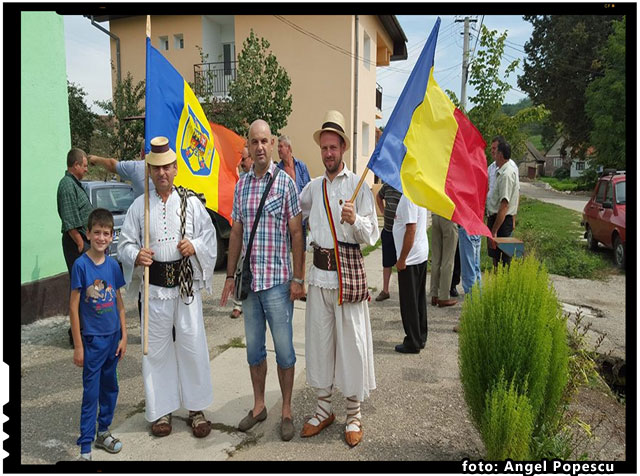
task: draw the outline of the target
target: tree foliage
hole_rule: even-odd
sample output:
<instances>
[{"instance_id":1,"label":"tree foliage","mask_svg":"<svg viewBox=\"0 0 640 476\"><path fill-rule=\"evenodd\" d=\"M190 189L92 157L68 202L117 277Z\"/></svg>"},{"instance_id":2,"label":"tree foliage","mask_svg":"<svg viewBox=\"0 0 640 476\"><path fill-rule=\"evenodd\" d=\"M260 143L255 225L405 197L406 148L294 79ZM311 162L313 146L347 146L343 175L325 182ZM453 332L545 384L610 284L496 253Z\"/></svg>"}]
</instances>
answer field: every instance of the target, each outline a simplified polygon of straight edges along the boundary
<instances>
[{"instance_id":1,"label":"tree foliage","mask_svg":"<svg viewBox=\"0 0 640 476\"><path fill-rule=\"evenodd\" d=\"M231 108L225 112L227 115L228 127L241 135L246 136L250 124L257 119L264 119L270 126L273 134L277 135L281 129L285 127L292 109L292 97L289 92L291 83L289 76L285 69L278 64L276 56L269 51L270 44L266 39L257 37L252 29L248 37L244 42L242 50L238 55L237 72L236 80L229 85L229 93L232 104L225 106Z\"/></svg>"},{"instance_id":2,"label":"tree foliage","mask_svg":"<svg viewBox=\"0 0 640 476\"><path fill-rule=\"evenodd\" d=\"M591 143L595 148L597 164L602 166L623 169L626 163L626 63L625 59L626 23L626 17L621 21L613 21L613 31L599 55L603 58L603 76L594 79L586 89L586 99L585 110L594 125L590 135Z\"/></svg>"},{"instance_id":3,"label":"tree foliage","mask_svg":"<svg viewBox=\"0 0 640 476\"><path fill-rule=\"evenodd\" d=\"M108 113L109 123L113 124L113 129L108 125L102 124L100 132L107 135L111 150L111 154L121 160L129 160L134 159L140 154L141 146L144 140L144 120L124 120L127 118L144 115L145 81L140 81L135 85L131 73L127 72L126 77L116 86L112 100L95 102Z\"/></svg>"},{"instance_id":4,"label":"tree foliage","mask_svg":"<svg viewBox=\"0 0 640 476\"><path fill-rule=\"evenodd\" d=\"M85 98L87 94L81 86L67 81L70 129L72 146L80 148L89 153L91 146L91 139L93 134L96 115L91 111L85 102Z\"/></svg>"},{"instance_id":5,"label":"tree foliage","mask_svg":"<svg viewBox=\"0 0 640 476\"><path fill-rule=\"evenodd\" d=\"M603 75L603 61L601 47L606 41L612 30L612 21L622 18L618 16L596 15L525 15L524 20L530 22L534 28L531 39L523 46L527 55L523 67L524 74L518 77L518 86L527 93L536 105L544 105L550 112L550 119L565 137L567 146L572 148L572 155L584 158L593 125L592 119L585 112L586 97L585 92L590 83Z\"/></svg>"},{"instance_id":6,"label":"tree foliage","mask_svg":"<svg viewBox=\"0 0 640 476\"><path fill-rule=\"evenodd\" d=\"M468 112L468 117L481 133L487 144L485 152L489 159L491 139L497 135L501 135L510 143L512 150L512 157L516 159L522 157L526 151L526 141L529 135L526 130L526 125L542 121L547 113L543 106L522 107L512 116L506 114L503 110L503 105L506 95L511 87L507 80L517 67L519 60L511 61L503 72L501 66L507 35L506 31L498 36L497 30L490 30L483 24L479 44L479 48L470 68L469 83L475 90L475 95L468 97L473 106ZM459 105L455 94L447 90L454 104Z\"/></svg>"}]
</instances>

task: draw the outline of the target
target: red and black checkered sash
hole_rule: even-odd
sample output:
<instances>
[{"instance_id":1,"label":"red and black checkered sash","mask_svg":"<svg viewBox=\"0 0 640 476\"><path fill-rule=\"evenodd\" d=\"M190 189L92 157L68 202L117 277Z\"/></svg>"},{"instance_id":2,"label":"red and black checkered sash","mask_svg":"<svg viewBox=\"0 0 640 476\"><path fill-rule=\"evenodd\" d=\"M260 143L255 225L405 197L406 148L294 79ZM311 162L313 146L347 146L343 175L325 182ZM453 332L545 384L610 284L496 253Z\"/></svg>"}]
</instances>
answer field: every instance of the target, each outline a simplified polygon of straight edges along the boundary
<instances>
[{"instance_id":1,"label":"red and black checkered sash","mask_svg":"<svg viewBox=\"0 0 640 476\"><path fill-rule=\"evenodd\" d=\"M359 244L348 243L338 241L337 235L326 188L326 177L323 181L323 201L327 215L334 244L334 248L339 285L339 293L338 304L341 305L345 302L355 303L370 299L367 283L363 257L360 248Z\"/></svg>"}]
</instances>

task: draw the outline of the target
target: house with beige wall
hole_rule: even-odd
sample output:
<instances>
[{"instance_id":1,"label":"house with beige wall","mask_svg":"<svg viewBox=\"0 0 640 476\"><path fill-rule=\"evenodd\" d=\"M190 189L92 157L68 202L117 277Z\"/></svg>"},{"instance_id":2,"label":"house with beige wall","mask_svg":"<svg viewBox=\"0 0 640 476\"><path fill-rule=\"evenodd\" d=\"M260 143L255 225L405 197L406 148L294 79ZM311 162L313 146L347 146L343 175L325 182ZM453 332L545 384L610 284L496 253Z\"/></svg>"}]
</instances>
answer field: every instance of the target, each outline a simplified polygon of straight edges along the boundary
<instances>
[{"instance_id":1,"label":"house with beige wall","mask_svg":"<svg viewBox=\"0 0 640 476\"><path fill-rule=\"evenodd\" d=\"M199 47L208 63L221 63L222 78L226 86L235 72L235 60L251 30L270 43L270 50L291 78L292 111L286 127L279 133L288 135L292 138L294 156L307 164L312 178L324 173L318 147L312 139L313 132L319 128L327 109L337 109L344 115L352 146L344 158L348 168L362 174L375 145L375 120L382 118L381 103L376 104L376 79L377 67L389 66L391 61L407 59L406 37L395 16L391 15L151 15L151 43L164 55L190 84L196 81L195 71L203 67ZM93 16L96 22L109 22L109 32L119 39L119 52L122 78L129 70L136 82L145 78L145 52L146 16ZM111 45L112 64L116 65L116 42L112 36ZM368 174L367 183L373 184L373 174ZM114 69L112 84L116 84L116 73ZM274 160L279 159L274 147ZM257 118L246 118L250 122Z\"/></svg>"}]
</instances>

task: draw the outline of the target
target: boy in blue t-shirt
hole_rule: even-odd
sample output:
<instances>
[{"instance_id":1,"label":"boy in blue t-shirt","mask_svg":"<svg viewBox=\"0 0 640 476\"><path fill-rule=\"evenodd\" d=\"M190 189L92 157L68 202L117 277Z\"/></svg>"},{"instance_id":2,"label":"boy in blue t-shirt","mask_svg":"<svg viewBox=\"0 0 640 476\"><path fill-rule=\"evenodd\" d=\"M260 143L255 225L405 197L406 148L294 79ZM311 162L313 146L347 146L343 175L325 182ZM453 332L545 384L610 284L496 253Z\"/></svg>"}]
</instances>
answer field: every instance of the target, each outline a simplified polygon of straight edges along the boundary
<instances>
[{"instance_id":1,"label":"boy in blue t-shirt","mask_svg":"<svg viewBox=\"0 0 640 476\"><path fill-rule=\"evenodd\" d=\"M124 304L119 290L125 283L121 269L116 260L106 255L113 238L114 219L110 211L98 208L92 211L88 219L88 238L90 242L90 249L80 256L73 265L71 276L70 317L74 349L73 361L75 365L83 367L83 393L80 426L80 436L76 443L81 446L81 460L91 460L91 447L96 427L96 418L99 402L98 429L95 446L114 454L121 450L123 444L111 435L108 428L112 421L119 390L116 371L117 362L125 355L127 339Z\"/></svg>"}]
</instances>

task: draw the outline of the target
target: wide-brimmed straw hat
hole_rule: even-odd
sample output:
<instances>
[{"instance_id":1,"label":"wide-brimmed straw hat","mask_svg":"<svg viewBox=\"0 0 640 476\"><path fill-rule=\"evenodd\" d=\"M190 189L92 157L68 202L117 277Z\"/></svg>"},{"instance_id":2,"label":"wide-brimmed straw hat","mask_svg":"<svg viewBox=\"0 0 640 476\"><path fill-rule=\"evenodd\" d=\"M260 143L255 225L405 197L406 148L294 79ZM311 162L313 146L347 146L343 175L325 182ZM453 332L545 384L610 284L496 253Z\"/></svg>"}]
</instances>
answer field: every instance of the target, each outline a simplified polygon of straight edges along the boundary
<instances>
[{"instance_id":1,"label":"wide-brimmed straw hat","mask_svg":"<svg viewBox=\"0 0 640 476\"><path fill-rule=\"evenodd\" d=\"M146 163L155 166L162 166L173 163L176 159L176 155L169 145L169 140L167 137L159 136L151 139L151 149L150 153L146 155Z\"/></svg>"},{"instance_id":2,"label":"wide-brimmed straw hat","mask_svg":"<svg viewBox=\"0 0 640 476\"><path fill-rule=\"evenodd\" d=\"M315 142L320 146L320 136L323 132L328 131L336 133L342 137L345 142L346 150L350 148L350 141L345 133L344 118L340 112L336 110L328 110L325 116L321 129L317 130L313 135Z\"/></svg>"}]
</instances>

